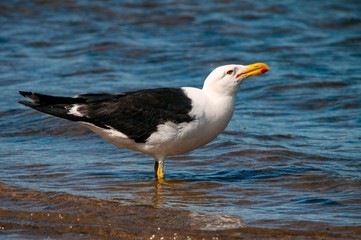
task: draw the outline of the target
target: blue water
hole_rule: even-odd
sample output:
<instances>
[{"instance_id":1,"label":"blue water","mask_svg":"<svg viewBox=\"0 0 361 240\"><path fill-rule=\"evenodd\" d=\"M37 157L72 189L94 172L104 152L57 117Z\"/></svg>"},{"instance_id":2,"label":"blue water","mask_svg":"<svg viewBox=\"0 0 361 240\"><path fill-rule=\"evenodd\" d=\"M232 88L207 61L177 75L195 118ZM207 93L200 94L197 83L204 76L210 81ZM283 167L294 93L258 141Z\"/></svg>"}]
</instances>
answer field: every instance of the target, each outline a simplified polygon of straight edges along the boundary
<instances>
[{"instance_id":1,"label":"blue water","mask_svg":"<svg viewBox=\"0 0 361 240\"><path fill-rule=\"evenodd\" d=\"M0 1L0 86L1 91L0 112L0 181L8 185L36 190L41 192L56 191L117 201L129 205L145 204L207 213L238 216L251 226L293 226L294 222L306 221L321 223L332 226L356 226L361 224L361 163L361 30L361 3L357 1L172 1ZM166 162L166 176L169 183L159 187L153 180L153 160L148 156L116 148L78 125L33 111L17 103L21 99L17 90L33 91L48 94L71 96L87 92L118 92L146 88L188 86L201 87L206 76L217 66L231 63L248 64L265 61L271 69L267 74L249 79L242 84L237 99L236 111L226 131L210 144L186 155L169 158Z\"/></svg>"}]
</instances>

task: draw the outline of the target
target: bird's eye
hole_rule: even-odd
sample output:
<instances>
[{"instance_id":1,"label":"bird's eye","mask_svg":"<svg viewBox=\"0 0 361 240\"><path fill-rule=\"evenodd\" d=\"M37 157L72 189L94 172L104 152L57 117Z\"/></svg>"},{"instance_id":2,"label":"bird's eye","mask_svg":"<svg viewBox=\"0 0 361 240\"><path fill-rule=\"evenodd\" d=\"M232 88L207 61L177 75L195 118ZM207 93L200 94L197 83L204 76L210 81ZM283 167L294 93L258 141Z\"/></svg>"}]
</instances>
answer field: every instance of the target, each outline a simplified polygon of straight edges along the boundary
<instances>
[{"instance_id":1,"label":"bird's eye","mask_svg":"<svg viewBox=\"0 0 361 240\"><path fill-rule=\"evenodd\" d=\"M233 74L234 71L233 70L229 70L225 73L229 75Z\"/></svg>"}]
</instances>

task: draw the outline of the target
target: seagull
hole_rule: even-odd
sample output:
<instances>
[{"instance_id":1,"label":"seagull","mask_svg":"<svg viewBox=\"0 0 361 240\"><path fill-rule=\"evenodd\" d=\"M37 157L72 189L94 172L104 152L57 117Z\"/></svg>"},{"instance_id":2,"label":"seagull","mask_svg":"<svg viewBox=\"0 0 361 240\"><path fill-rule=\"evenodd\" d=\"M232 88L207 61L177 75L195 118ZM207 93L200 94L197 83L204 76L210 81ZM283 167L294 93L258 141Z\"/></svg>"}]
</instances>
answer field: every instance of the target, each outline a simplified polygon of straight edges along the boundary
<instances>
[{"instance_id":1,"label":"seagull","mask_svg":"<svg viewBox=\"0 0 361 240\"><path fill-rule=\"evenodd\" d=\"M153 157L155 177L160 180L164 178L164 161L167 157L186 153L196 149L210 142L225 129L230 121L235 109L235 99L241 82L246 78L268 72L270 67L264 63L256 63L248 65L242 65L232 64L216 67L205 80L202 89L191 87L146 89L126 92L118 94L100 93L83 94L72 97L53 96L24 91L18 92L29 100L19 102L23 105L53 116L77 122L104 138L117 147L144 153Z\"/></svg>"}]
</instances>

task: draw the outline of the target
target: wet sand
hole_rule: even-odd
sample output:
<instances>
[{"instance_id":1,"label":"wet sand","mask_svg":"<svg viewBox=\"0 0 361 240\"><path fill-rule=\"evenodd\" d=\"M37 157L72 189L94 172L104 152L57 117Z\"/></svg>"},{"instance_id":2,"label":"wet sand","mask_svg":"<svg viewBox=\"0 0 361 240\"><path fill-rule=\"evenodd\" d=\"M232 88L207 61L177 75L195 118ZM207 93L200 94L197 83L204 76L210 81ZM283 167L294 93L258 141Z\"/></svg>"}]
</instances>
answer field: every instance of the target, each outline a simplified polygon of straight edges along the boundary
<instances>
[{"instance_id":1,"label":"wet sand","mask_svg":"<svg viewBox=\"0 0 361 240\"><path fill-rule=\"evenodd\" d=\"M361 234L361 227L339 227L329 226L312 222L303 222L295 223L293 229L258 228L247 226L237 217L230 216L208 215L185 210L166 208L160 208L144 205L135 205L129 206L110 200L106 200L89 197L75 196L67 193L41 192L28 189L18 188L0 183L0 197L1 201L0 216L0 238L35 239L43 238L60 239L261 239L358 239ZM239 227L233 228L235 222Z\"/></svg>"},{"instance_id":2,"label":"wet sand","mask_svg":"<svg viewBox=\"0 0 361 240\"><path fill-rule=\"evenodd\" d=\"M268 239L360 239L361 209L360 141L361 137L361 84L360 53L361 1L206 1L168 1L156 2L127 0L119 1L1 0L0 5L0 87L1 91L0 116L0 239L163 239ZM19 89L47 94L69 96L89 92L105 92L116 93L147 88L188 86L201 87L206 76L215 66L233 63L246 64L259 61L267 63L271 69L267 74L242 83L236 102L236 111L227 129L210 144L189 154L168 158L166 164L166 184L160 184L153 180L153 159L137 153L117 149L78 125L38 113L19 104Z\"/></svg>"}]
</instances>

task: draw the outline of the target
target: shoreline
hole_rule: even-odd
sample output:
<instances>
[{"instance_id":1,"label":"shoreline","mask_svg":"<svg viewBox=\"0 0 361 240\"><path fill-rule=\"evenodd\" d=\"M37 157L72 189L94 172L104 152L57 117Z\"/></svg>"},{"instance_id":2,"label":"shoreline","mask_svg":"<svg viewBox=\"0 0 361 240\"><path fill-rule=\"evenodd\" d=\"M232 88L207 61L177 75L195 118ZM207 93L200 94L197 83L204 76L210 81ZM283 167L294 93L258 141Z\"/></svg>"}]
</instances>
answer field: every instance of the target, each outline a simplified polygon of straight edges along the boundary
<instances>
[{"instance_id":1,"label":"shoreline","mask_svg":"<svg viewBox=\"0 0 361 240\"><path fill-rule=\"evenodd\" d=\"M82 239L94 238L99 239L241 239L258 239L262 238L273 239L356 239L361 235L360 226L329 226L311 222L297 223L294 228L266 228L247 226L238 217L203 214L191 211L171 208L163 208L146 205L125 205L112 200L106 200L89 197L77 196L66 193L42 192L10 186L0 182L0 198L2 202L0 210L0 235L9 238L21 238L34 239L46 237L60 239L67 239L71 238Z\"/></svg>"}]
</instances>

